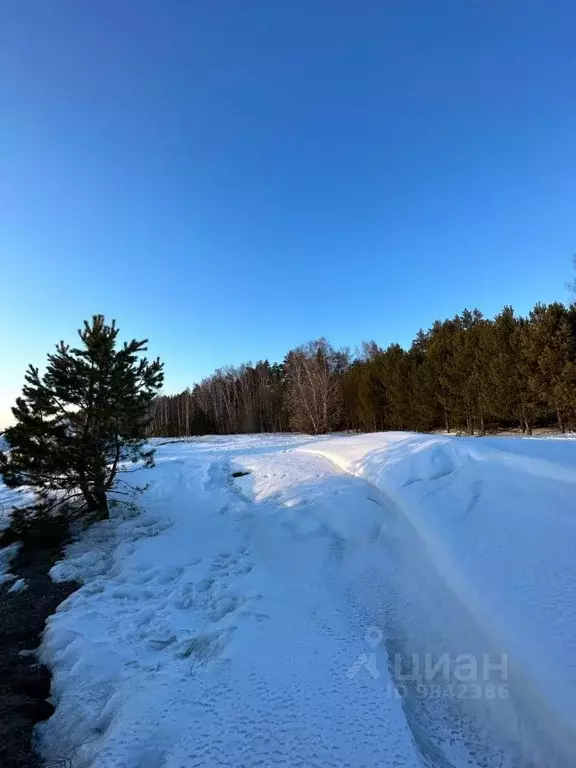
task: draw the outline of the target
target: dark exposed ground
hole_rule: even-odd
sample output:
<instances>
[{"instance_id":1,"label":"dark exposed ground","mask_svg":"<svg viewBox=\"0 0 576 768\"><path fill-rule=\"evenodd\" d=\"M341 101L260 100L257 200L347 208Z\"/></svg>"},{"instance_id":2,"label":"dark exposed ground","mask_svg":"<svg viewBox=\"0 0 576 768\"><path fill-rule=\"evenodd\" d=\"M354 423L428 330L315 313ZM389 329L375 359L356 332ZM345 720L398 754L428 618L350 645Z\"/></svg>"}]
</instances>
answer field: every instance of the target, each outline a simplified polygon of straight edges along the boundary
<instances>
[{"instance_id":1,"label":"dark exposed ground","mask_svg":"<svg viewBox=\"0 0 576 768\"><path fill-rule=\"evenodd\" d=\"M35 655L20 656L19 651L35 649L39 646L47 617L53 613L61 602L79 586L75 582L55 583L49 578L48 571L60 555L60 548L22 550L12 561L10 571L18 578L26 578L27 588L21 592L9 593L12 582L0 585L0 767L5 768L36 768L43 764L32 746L32 735L35 724L50 717L54 707L46 700L50 692L50 674L47 668L36 663Z\"/></svg>"}]
</instances>

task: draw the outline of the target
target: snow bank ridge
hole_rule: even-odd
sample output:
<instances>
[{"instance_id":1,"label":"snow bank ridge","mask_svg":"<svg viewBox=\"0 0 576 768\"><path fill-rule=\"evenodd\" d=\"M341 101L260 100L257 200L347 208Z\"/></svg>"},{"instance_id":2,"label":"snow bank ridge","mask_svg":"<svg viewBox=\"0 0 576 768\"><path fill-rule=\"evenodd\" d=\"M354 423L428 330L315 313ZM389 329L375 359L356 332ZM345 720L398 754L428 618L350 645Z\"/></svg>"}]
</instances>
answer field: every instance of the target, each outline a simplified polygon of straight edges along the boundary
<instances>
[{"instance_id":1,"label":"snow bank ridge","mask_svg":"<svg viewBox=\"0 0 576 768\"><path fill-rule=\"evenodd\" d=\"M394 501L418 532L437 571L472 614L488 645L507 651L512 684L541 727L565 745L567 755L576 750L576 560L573 542L576 536L576 441L487 438L466 438L395 433L356 436L301 446L298 450L324 456L351 474L364 478Z\"/></svg>"}]
</instances>

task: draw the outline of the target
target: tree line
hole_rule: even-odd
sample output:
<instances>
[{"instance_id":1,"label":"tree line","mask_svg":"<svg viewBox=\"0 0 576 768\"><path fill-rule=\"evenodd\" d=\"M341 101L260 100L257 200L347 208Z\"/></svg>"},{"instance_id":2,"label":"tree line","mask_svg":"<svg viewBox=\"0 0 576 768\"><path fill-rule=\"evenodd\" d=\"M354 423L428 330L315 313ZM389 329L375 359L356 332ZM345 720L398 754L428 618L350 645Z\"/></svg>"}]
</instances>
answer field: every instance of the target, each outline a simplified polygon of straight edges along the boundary
<instances>
[{"instance_id":1,"label":"tree line","mask_svg":"<svg viewBox=\"0 0 576 768\"><path fill-rule=\"evenodd\" d=\"M529 435L534 427L556 425L562 431L576 428L576 304L537 304L526 317L518 316L509 305L492 319L485 318L479 310L465 310L451 319L436 321L428 331L420 330L407 350L396 342L383 349L374 342L365 342L354 356L346 349L336 350L323 338L292 349L281 363L261 362L220 369L180 395L160 395L153 400L149 435L178 437L191 435L294 431L318 434L341 430L374 431L391 429L425 431L441 429L479 435L498 428L519 427Z\"/></svg>"}]
</instances>

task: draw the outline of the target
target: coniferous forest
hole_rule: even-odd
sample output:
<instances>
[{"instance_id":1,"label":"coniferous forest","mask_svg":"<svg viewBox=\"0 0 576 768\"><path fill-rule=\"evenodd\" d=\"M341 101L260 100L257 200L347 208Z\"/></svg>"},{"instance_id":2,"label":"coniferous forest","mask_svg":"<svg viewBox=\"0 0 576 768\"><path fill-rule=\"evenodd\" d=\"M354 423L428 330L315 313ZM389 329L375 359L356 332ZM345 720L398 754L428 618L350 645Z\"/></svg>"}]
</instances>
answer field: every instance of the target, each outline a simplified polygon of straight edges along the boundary
<instances>
[{"instance_id":1,"label":"coniferous forest","mask_svg":"<svg viewBox=\"0 0 576 768\"><path fill-rule=\"evenodd\" d=\"M535 427L556 426L562 431L576 428L576 305L537 304L527 317L517 316L509 305L491 320L486 318L477 310L465 310L454 318L435 322L428 331L419 330L408 350L395 343L382 350L375 342L363 343L361 350L352 356L347 349L336 350L323 338L290 350L281 364L264 361L223 368L181 394L158 396L154 402L150 434L161 436L296 431L318 434L341 430L376 431L380 430L459 431L477 435L500 428L519 428L528 435Z\"/></svg>"}]
</instances>

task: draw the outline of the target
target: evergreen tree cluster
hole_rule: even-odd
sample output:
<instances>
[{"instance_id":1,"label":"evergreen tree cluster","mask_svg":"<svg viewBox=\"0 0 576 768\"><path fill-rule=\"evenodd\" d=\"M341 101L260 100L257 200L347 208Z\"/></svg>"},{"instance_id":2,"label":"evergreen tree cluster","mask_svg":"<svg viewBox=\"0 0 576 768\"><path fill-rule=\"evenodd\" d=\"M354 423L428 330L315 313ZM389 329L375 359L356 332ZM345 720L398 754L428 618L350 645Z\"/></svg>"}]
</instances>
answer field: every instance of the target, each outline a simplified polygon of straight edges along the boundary
<instances>
[{"instance_id":1,"label":"evergreen tree cluster","mask_svg":"<svg viewBox=\"0 0 576 768\"><path fill-rule=\"evenodd\" d=\"M511 307L505 307L494 319L487 319L477 310L465 310L450 320L436 321L428 331L419 331L408 350L395 343L382 350L375 342L365 343L354 357L346 350L336 350L323 338L290 351L281 364L266 361L221 369L189 390L174 396L158 396L153 403L149 432L154 435L177 436L282 431L301 431L317 434L338 430L374 431L392 429L426 431L441 429L478 434L498 428L519 427L530 435L534 426L556 425L563 431L576 428L576 305L537 304L527 317L516 316Z\"/></svg>"}]
</instances>

